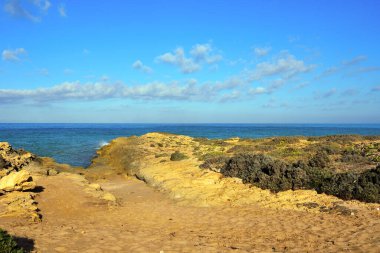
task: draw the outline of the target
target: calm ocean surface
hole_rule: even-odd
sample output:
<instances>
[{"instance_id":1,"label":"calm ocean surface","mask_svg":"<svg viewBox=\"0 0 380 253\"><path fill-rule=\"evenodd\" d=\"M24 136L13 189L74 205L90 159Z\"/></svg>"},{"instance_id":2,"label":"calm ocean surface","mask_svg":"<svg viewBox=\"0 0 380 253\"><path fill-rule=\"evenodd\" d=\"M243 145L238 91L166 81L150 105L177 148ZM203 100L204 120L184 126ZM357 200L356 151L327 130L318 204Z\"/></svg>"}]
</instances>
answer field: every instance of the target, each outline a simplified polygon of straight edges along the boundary
<instances>
[{"instance_id":1,"label":"calm ocean surface","mask_svg":"<svg viewBox=\"0 0 380 253\"><path fill-rule=\"evenodd\" d=\"M66 163L77 166L87 166L98 148L115 138L122 136L141 135L150 132L167 132L186 135L194 137L219 138L239 137L244 138L254 138L278 136L293 136L297 135L310 136L317 136L343 134L380 135L380 124L360 125L314 124L0 124L0 141L5 141L17 148L23 148L40 156L47 156L52 157L57 161L61 163Z\"/></svg>"}]
</instances>

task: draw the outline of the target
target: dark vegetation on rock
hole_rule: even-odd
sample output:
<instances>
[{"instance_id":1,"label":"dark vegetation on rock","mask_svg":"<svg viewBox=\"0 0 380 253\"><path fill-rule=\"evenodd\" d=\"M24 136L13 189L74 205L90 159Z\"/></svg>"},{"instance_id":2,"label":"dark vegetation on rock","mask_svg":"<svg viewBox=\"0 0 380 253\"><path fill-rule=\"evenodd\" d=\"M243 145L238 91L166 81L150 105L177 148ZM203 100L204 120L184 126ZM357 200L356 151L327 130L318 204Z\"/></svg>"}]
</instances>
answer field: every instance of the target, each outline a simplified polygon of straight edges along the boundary
<instances>
[{"instance_id":1,"label":"dark vegetation on rock","mask_svg":"<svg viewBox=\"0 0 380 253\"><path fill-rule=\"evenodd\" d=\"M229 158L222 155L218 155L205 159L204 163L200 165L200 168L204 169L208 169L219 172L220 170L228 160Z\"/></svg>"},{"instance_id":2,"label":"dark vegetation on rock","mask_svg":"<svg viewBox=\"0 0 380 253\"><path fill-rule=\"evenodd\" d=\"M324 193L348 200L355 199L367 202L375 202L380 203L380 165L373 169L360 173L347 172L345 173L335 173L327 168L329 161L327 155L323 152L319 152L310 159L308 163L300 162L290 164L263 154L239 154L227 160L220 171L225 176L242 178L244 183L249 183L264 189L268 189L274 192L277 192L292 189L292 190L301 189L314 189L319 193Z\"/></svg>"},{"instance_id":3,"label":"dark vegetation on rock","mask_svg":"<svg viewBox=\"0 0 380 253\"><path fill-rule=\"evenodd\" d=\"M22 248L17 245L17 243L12 236L11 236L5 231L1 229L0 230L0 253L23 253L25 252Z\"/></svg>"},{"instance_id":4,"label":"dark vegetation on rock","mask_svg":"<svg viewBox=\"0 0 380 253\"><path fill-rule=\"evenodd\" d=\"M278 137L262 139L240 139L235 145L231 145L222 152L214 150L201 153L196 157L205 162L199 167L220 172L226 176L237 177L241 178L244 183L249 183L264 189L269 189L274 192L292 189L314 189L319 193L324 193L336 196L346 200L355 199L367 202L380 202L380 136L341 135L314 137ZM224 142L208 141L202 139L201 143L217 147Z\"/></svg>"},{"instance_id":5,"label":"dark vegetation on rock","mask_svg":"<svg viewBox=\"0 0 380 253\"><path fill-rule=\"evenodd\" d=\"M171 154L170 159L172 161L179 161L189 158L186 155L178 151L175 151L175 152Z\"/></svg>"}]
</instances>

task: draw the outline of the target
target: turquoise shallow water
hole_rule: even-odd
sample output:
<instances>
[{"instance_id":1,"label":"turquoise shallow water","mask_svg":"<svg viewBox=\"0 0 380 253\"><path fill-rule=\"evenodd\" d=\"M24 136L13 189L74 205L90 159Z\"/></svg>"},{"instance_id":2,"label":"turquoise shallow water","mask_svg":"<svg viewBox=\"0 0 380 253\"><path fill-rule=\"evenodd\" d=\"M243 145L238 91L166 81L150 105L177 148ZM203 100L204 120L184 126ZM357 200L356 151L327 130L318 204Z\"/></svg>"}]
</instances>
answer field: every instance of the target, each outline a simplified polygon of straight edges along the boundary
<instances>
[{"instance_id":1,"label":"turquoise shallow water","mask_svg":"<svg viewBox=\"0 0 380 253\"><path fill-rule=\"evenodd\" d=\"M310 136L319 136L341 134L380 135L380 124L341 125L333 124L3 124L0 124L0 141L7 141L17 148L23 148L40 156L46 156L53 157L56 161L77 166L88 166L96 150L102 145L117 137L123 136L140 135L150 132L168 132L178 134L182 134L194 137L219 138L239 137L244 138L254 138L278 136L293 136L297 135Z\"/></svg>"}]
</instances>

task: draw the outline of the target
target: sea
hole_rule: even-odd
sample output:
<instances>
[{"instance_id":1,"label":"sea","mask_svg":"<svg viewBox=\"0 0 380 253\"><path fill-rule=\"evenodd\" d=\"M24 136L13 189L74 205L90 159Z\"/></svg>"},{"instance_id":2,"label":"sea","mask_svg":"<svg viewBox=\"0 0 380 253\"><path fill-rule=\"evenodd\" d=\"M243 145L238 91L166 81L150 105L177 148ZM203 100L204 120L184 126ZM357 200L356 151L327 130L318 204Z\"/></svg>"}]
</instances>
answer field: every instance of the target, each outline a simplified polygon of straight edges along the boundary
<instances>
[{"instance_id":1,"label":"sea","mask_svg":"<svg viewBox=\"0 0 380 253\"><path fill-rule=\"evenodd\" d=\"M89 165L92 158L96 155L96 150L110 142L112 139L123 136L142 135L149 132L162 132L214 139L221 139L233 137L248 138L257 138L279 136L317 136L350 134L367 135L380 135L380 124L70 124L66 123L62 124L50 123L52 124L30 123L26 124L20 123L0 123L0 141L9 142L13 147L27 150L37 155L51 157L60 163L65 163L75 166L80 166L85 167Z\"/></svg>"}]
</instances>

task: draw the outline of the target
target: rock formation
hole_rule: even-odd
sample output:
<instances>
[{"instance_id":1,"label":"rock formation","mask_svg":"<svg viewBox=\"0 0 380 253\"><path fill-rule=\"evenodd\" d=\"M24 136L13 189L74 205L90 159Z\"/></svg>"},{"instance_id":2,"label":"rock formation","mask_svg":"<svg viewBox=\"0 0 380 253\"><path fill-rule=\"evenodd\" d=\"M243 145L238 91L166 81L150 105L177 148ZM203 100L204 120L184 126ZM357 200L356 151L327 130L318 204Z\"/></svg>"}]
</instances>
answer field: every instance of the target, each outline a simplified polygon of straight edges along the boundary
<instances>
[{"instance_id":1,"label":"rock formation","mask_svg":"<svg viewBox=\"0 0 380 253\"><path fill-rule=\"evenodd\" d=\"M13 171L18 171L35 160L36 160L36 156L32 153L21 150L17 150L13 149L11 145L9 143L5 142L0 142L0 178L8 174Z\"/></svg>"},{"instance_id":2,"label":"rock formation","mask_svg":"<svg viewBox=\"0 0 380 253\"><path fill-rule=\"evenodd\" d=\"M35 182L32 181L32 177L29 172L25 170L20 170L22 171L12 172L8 175L0 179L0 190L8 192L13 191L25 191L34 189L36 186Z\"/></svg>"}]
</instances>

